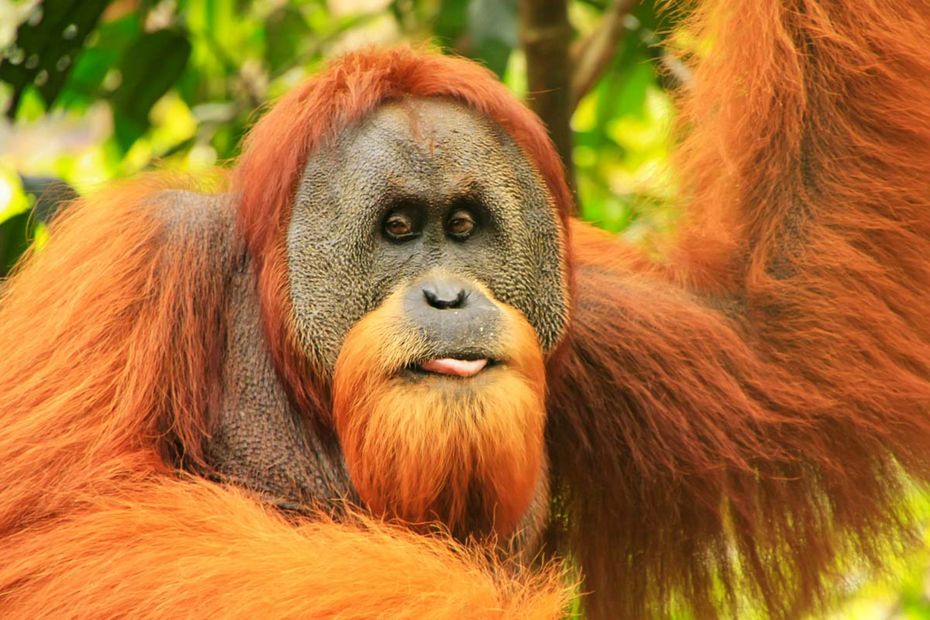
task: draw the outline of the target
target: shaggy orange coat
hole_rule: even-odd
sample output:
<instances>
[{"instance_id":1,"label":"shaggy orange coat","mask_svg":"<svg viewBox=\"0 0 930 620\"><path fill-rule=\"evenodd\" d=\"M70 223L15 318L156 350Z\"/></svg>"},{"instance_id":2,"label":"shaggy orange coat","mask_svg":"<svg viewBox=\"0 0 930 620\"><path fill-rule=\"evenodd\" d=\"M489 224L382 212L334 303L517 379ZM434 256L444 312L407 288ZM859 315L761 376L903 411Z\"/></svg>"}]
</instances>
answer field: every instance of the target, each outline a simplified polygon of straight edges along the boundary
<instances>
[{"instance_id":1,"label":"shaggy orange coat","mask_svg":"<svg viewBox=\"0 0 930 620\"><path fill-rule=\"evenodd\" d=\"M400 50L351 54L284 99L254 129L234 174L241 242L258 262L266 330L280 374L296 404L324 430L332 424L327 393L298 353L289 322L281 237L302 163L316 145L388 97L447 95L467 102L509 131L545 177L571 234L574 287L572 328L560 351L549 359L547 440L558 513L552 537L580 566L589 614L605 617L662 616L673 602L706 616L738 604L736 592L759 596L773 615L792 617L818 602L839 555L874 559L885 535L900 531L902 471L919 481L930 480L930 6L925 0L706 0L691 17L690 35L710 45L682 105L686 136L679 155L685 215L679 238L658 264L568 217L571 202L555 155L540 124L485 71L464 61ZM187 238L169 227L150 196L165 184L145 181L112 189L66 210L52 227L48 246L22 264L0 301L0 611L17 617L230 615L374 617L558 617L567 591L557 572L512 572L472 550L362 520L288 522L242 492L177 473L178 463L199 463L219 385L227 257L211 255L208 240Z\"/></svg>"}]
</instances>

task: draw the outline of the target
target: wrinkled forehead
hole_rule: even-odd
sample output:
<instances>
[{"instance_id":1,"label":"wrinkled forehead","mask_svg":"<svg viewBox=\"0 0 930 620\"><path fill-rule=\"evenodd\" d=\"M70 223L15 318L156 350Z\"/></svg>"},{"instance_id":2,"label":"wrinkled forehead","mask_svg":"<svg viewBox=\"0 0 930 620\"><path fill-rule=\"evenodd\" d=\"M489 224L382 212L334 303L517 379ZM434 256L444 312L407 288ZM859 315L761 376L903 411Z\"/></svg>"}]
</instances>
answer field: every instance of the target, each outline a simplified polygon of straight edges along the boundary
<instances>
[{"instance_id":1,"label":"wrinkled forehead","mask_svg":"<svg viewBox=\"0 0 930 620\"><path fill-rule=\"evenodd\" d=\"M453 151L462 156L490 154L503 149L512 154L518 151L510 138L502 129L479 113L464 104L448 98L407 98L402 100L385 102L364 118L345 138L359 148L363 149L367 146L383 145L393 150L414 154L423 159L429 159L446 152Z\"/></svg>"},{"instance_id":2,"label":"wrinkled forehead","mask_svg":"<svg viewBox=\"0 0 930 620\"><path fill-rule=\"evenodd\" d=\"M340 186L347 191L364 186L385 196L416 197L428 202L448 200L466 194L476 195L510 193L515 201L532 203L547 210L554 208L547 189L536 169L509 135L494 122L462 103L449 98L407 98L383 103L355 125L345 128L329 146L312 155L305 168L304 183L320 186ZM335 170L341 171L338 179L331 176Z\"/></svg>"}]
</instances>

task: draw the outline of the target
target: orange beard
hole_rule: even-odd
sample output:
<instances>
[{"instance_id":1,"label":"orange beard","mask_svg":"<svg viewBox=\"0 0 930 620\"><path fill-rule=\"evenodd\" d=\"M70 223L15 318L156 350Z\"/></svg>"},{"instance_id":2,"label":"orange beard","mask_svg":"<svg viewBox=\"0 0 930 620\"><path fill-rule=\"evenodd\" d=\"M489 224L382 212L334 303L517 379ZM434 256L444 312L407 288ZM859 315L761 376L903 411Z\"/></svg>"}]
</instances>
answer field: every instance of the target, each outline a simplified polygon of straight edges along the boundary
<instances>
[{"instance_id":1,"label":"orange beard","mask_svg":"<svg viewBox=\"0 0 930 620\"><path fill-rule=\"evenodd\" d=\"M498 303L505 315L501 347L503 363L487 369L470 379L433 375L412 376L402 369L424 359L424 347L416 331L402 317L398 294L358 322L347 336L336 365L334 381L334 420L350 476L362 500L376 514L398 518L410 524L443 523L456 536L495 534L502 537L513 533L532 500L541 476L545 407L545 373L542 354L533 329L517 310Z\"/></svg>"}]
</instances>

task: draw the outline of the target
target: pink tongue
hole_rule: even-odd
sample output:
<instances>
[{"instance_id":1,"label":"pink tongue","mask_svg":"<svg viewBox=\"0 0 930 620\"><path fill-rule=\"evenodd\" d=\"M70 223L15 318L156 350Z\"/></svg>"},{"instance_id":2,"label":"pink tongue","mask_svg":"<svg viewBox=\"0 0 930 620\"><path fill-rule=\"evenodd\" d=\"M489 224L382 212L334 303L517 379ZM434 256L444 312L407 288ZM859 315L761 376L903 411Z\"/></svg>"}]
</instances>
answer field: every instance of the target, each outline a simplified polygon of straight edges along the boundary
<instances>
[{"instance_id":1,"label":"pink tongue","mask_svg":"<svg viewBox=\"0 0 930 620\"><path fill-rule=\"evenodd\" d=\"M451 375L463 377L470 377L475 375L485 367L487 363L488 359L470 360L463 360L451 358L443 358L430 360L424 362L419 366L425 371L440 374Z\"/></svg>"}]
</instances>

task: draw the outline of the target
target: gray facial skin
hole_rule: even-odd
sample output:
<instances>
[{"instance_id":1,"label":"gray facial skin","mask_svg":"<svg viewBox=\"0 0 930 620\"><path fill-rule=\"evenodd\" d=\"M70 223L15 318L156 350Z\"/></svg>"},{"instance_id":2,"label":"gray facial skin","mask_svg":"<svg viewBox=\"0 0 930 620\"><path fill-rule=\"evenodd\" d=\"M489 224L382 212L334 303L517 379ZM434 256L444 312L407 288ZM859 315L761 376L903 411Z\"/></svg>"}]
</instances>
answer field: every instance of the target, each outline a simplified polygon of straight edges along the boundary
<instances>
[{"instance_id":1,"label":"gray facial skin","mask_svg":"<svg viewBox=\"0 0 930 620\"><path fill-rule=\"evenodd\" d=\"M435 269L484 284L499 300L523 311L547 351L562 337L567 321L567 279L558 218L544 182L511 138L495 124L458 102L443 98L407 99L383 104L354 127L349 127L310 157L297 191L286 243L290 290L298 336L315 367L331 376L344 336L354 323L382 302L393 290ZM416 214L420 235L398 243L384 234L385 217L399 207ZM448 217L459 208L468 208L477 215L477 227L467 239L457 239L447 233Z\"/></svg>"},{"instance_id":2,"label":"gray facial skin","mask_svg":"<svg viewBox=\"0 0 930 620\"><path fill-rule=\"evenodd\" d=\"M441 273L431 274L413 283L406 290L403 297L403 315L417 330L430 358L491 359L500 360L504 355L501 344L501 325L504 313L478 289L465 280ZM447 307L444 301L453 300Z\"/></svg>"}]
</instances>

